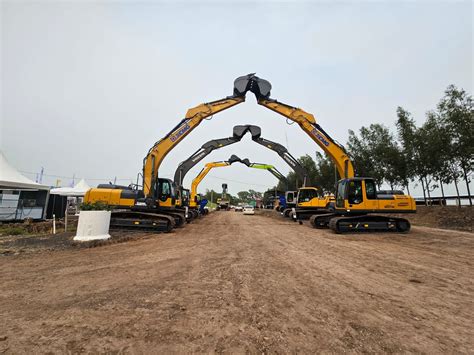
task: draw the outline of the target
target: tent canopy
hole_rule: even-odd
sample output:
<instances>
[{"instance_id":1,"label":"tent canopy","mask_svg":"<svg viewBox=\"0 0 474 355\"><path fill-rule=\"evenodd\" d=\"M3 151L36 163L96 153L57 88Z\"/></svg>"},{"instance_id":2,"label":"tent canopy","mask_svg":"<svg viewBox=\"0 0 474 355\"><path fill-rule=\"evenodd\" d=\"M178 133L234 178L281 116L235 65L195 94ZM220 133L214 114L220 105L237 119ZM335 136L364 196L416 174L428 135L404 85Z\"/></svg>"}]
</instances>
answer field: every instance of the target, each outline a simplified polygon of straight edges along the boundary
<instances>
[{"instance_id":1,"label":"tent canopy","mask_svg":"<svg viewBox=\"0 0 474 355\"><path fill-rule=\"evenodd\" d=\"M6 158L0 150L0 188L17 189L24 189L45 190L49 190L49 187L37 183L29 179L23 175L17 170L12 166L9 163Z\"/></svg>"},{"instance_id":2,"label":"tent canopy","mask_svg":"<svg viewBox=\"0 0 474 355\"><path fill-rule=\"evenodd\" d=\"M63 187L51 189L50 193L59 195L64 196L84 196L86 192L90 189L90 187L84 179L83 179L73 187Z\"/></svg>"}]
</instances>

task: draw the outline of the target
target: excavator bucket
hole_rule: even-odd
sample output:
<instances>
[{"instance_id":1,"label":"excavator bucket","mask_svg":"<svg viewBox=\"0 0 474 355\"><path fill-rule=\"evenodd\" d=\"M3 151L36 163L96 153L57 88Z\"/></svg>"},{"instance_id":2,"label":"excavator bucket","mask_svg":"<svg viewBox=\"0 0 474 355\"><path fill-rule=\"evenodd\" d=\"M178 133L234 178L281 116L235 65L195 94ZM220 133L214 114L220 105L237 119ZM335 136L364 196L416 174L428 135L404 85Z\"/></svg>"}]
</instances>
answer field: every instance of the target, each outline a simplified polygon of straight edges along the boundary
<instances>
[{"instance_id":1,"label":"excavator bucket","mask_svg":"<svg viewBox=\"0 0 474 355\"><path fill-rule=\"evenodd\" d=\"M240 161L247 166L251 166L249 165L251 164L248 158L246 158Z\"/></svg>"},{"instance_id":2,"label":"excavator bucket","mask_svg":"<svg viewBox=\"0 0 474 355\"><path fill-rule=\"evenodd\" d=\"M261 133L261 128L257 126L251 125L235 125L233 129L233 137L239 139L241 139L247 132L251 132L252 138L255 137L260 137Z\"/></svg>"},{"instance_id":3,"label":"excavator bucket","mask_svg":"<svg viewBox=\"0 0 474 355\"><path fill-rule=\"evenodd\" d=\"M251 125L253 126L249 126L249 130L251 134L253 140L260 138L261 134L261 128L257 126Z\"/></svg>"},{"instance_id":4,"label":"excavator bucket","mask_svg":"<svg viewBox=\"0 0 474 355\"><path fill-rule=\"evenodd\" d=\"M241 160L238 156L234 155L232 155L227 161L231 164L233 164L235 162L241 162Z\"/></svg>"},{"instance_id":5,"label":"excavator bucket","mask_svg":"<svg viewBox=\"0 0 474 355\"><path fill-rule=\"evenodd\" d=\"M233 129L233 137L237 139L241 139L246 133L249 129L249 125L235 125Z\"/></svg>"},{"instance_id":6,"label":"excavator bucket","mask_svg":"<svg viewBox=\"0 0 474 355\"><path fill-rule=\"evenodd\" d=\"M248 91L250 91L255 94L257 100L264 98L265 99L269 98L272 86L270 82L266 80L257 77L254 72L245 76L241 76L234 81L234 96L245 96Z\"/></svg>"}]
</instances>

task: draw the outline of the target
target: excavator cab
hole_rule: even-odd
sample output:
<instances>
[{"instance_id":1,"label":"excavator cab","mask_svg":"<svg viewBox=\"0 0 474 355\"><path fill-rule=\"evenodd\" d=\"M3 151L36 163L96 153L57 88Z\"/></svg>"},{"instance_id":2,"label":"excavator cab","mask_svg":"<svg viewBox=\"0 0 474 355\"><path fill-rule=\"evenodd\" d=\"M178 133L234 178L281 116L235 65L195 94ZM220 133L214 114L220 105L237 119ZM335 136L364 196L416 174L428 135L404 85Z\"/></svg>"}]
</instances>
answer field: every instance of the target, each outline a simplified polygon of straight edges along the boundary
<instances>
[{"instance_id":1,"label":"excavator cab","mask_svg":"<svg viewBox=\"0 0 474 355\"><path fill-rule=\"evenodd\" d=\"M314 187L302 187L298 189L297 202L297 206L300 210L299 213L301 216L305 215L305 218L314 213L320 213L326 210L332 210L334 207L334 197L329 195L324 195L321 189Z\"/></svg>"},{"instance_id":2,"label":"excavator cab","mask_svg":"<svg viewBox=\"0 0 474 355\"><path fill-rule=\"evenodd\" d=\"M172 180L163 178L158 178L156 181L156 185L154 190L152 190L156 193L155 200L155 204L160 207L171 208L175 208L178 195L176 185Z\"/></svg>"},{"instance_id":3,"label":"excavator cab","mask_svg":"<svg viewBox=\"0 0 474 355\"><path fill-rule=\"evenodd\" d=\"M379 213L416 212L416 207L414 199L410 196L398 193L394 193L378 192L376 186L375 180L371 178L356 177L349 179L343 179L339 181L336 186L336 209L341 211L357 213L358 212L370 212L375 211Z\"/></svg>"},{"instance_id":4,"label":"excavator cab","mask_svg":"<svg viewBox=\"0 0 474 355\"><path fill-rule=\"evenodd\" d=\"M184 187L181 191L181 207L182 205L184 207L189 206L190 194L190 190L188 189L184 189Z\"/></svg>"}]
</instances>

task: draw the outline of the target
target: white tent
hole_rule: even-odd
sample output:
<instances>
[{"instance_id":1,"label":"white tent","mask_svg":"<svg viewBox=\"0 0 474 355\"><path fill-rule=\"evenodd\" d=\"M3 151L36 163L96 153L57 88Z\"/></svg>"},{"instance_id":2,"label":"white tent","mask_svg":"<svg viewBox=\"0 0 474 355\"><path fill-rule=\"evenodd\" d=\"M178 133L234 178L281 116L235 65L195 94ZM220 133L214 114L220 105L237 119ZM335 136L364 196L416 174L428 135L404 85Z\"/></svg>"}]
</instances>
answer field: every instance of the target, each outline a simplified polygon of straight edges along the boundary
<instances>
[{"instance_id":1,"label":"white tent","mask_svg":"<svg viewBox=\"0 0 474 355\"><path fill-rule=\"evenodd\" d=\"M83 197L85 194L90 188L90 187L84 179L82 179L73 187L65 187L55 188L51 189L50 193L53 194L64 196L70 196Z\"/></svg>"},{"instance_id":2,"label":"white tent","mask_svg":"<svg viewBox=\"0 0 474 355\"><path fill-rule=\"evenodd\" d=\"M13 167L9 163L6 158L0 150L0 189L4 188L19 189L30 189L49 190L49 187L39 184L31 180L24 176Z\"/></svg>"},{"instance_id":3,"label":"white tent","mask_svg":"<svg viewBox=\"0 0 474 355\"><path fill-rule=\"evenodd\" d=\"M23 220L27 218L37 219L41 219L45 218L49 194L49 187L37 183L23 176L20 172L10 165L1 151L0 154L0 221L9 220Z\"/></svg>"}]
</instances>

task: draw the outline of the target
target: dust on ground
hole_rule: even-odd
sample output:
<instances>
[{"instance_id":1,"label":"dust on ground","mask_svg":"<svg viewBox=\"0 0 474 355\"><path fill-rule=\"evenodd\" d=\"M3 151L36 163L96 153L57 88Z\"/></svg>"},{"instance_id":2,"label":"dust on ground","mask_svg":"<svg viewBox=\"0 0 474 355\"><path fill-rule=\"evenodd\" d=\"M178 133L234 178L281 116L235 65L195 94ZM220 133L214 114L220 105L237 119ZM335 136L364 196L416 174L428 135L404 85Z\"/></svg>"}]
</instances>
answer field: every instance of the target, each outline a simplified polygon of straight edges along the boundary
<instances>
[{"instance_id":1,"label":"dust on ground","mask_svg":"<svg viewBox=\"0 0 474 355\"><path fill-rule=\"evenodd\" d=\"M151 235L98 248L60 250L0 257L1 303L0 352L13 353L58 352L175 352L260 353L369 352L474 353L474 336L473 233L414 227L409 234L377 234L337 235L327 230L317 230L274 216L244 216L240 212L215 212L171 233Z\"/></svg>"}]
</instances>

